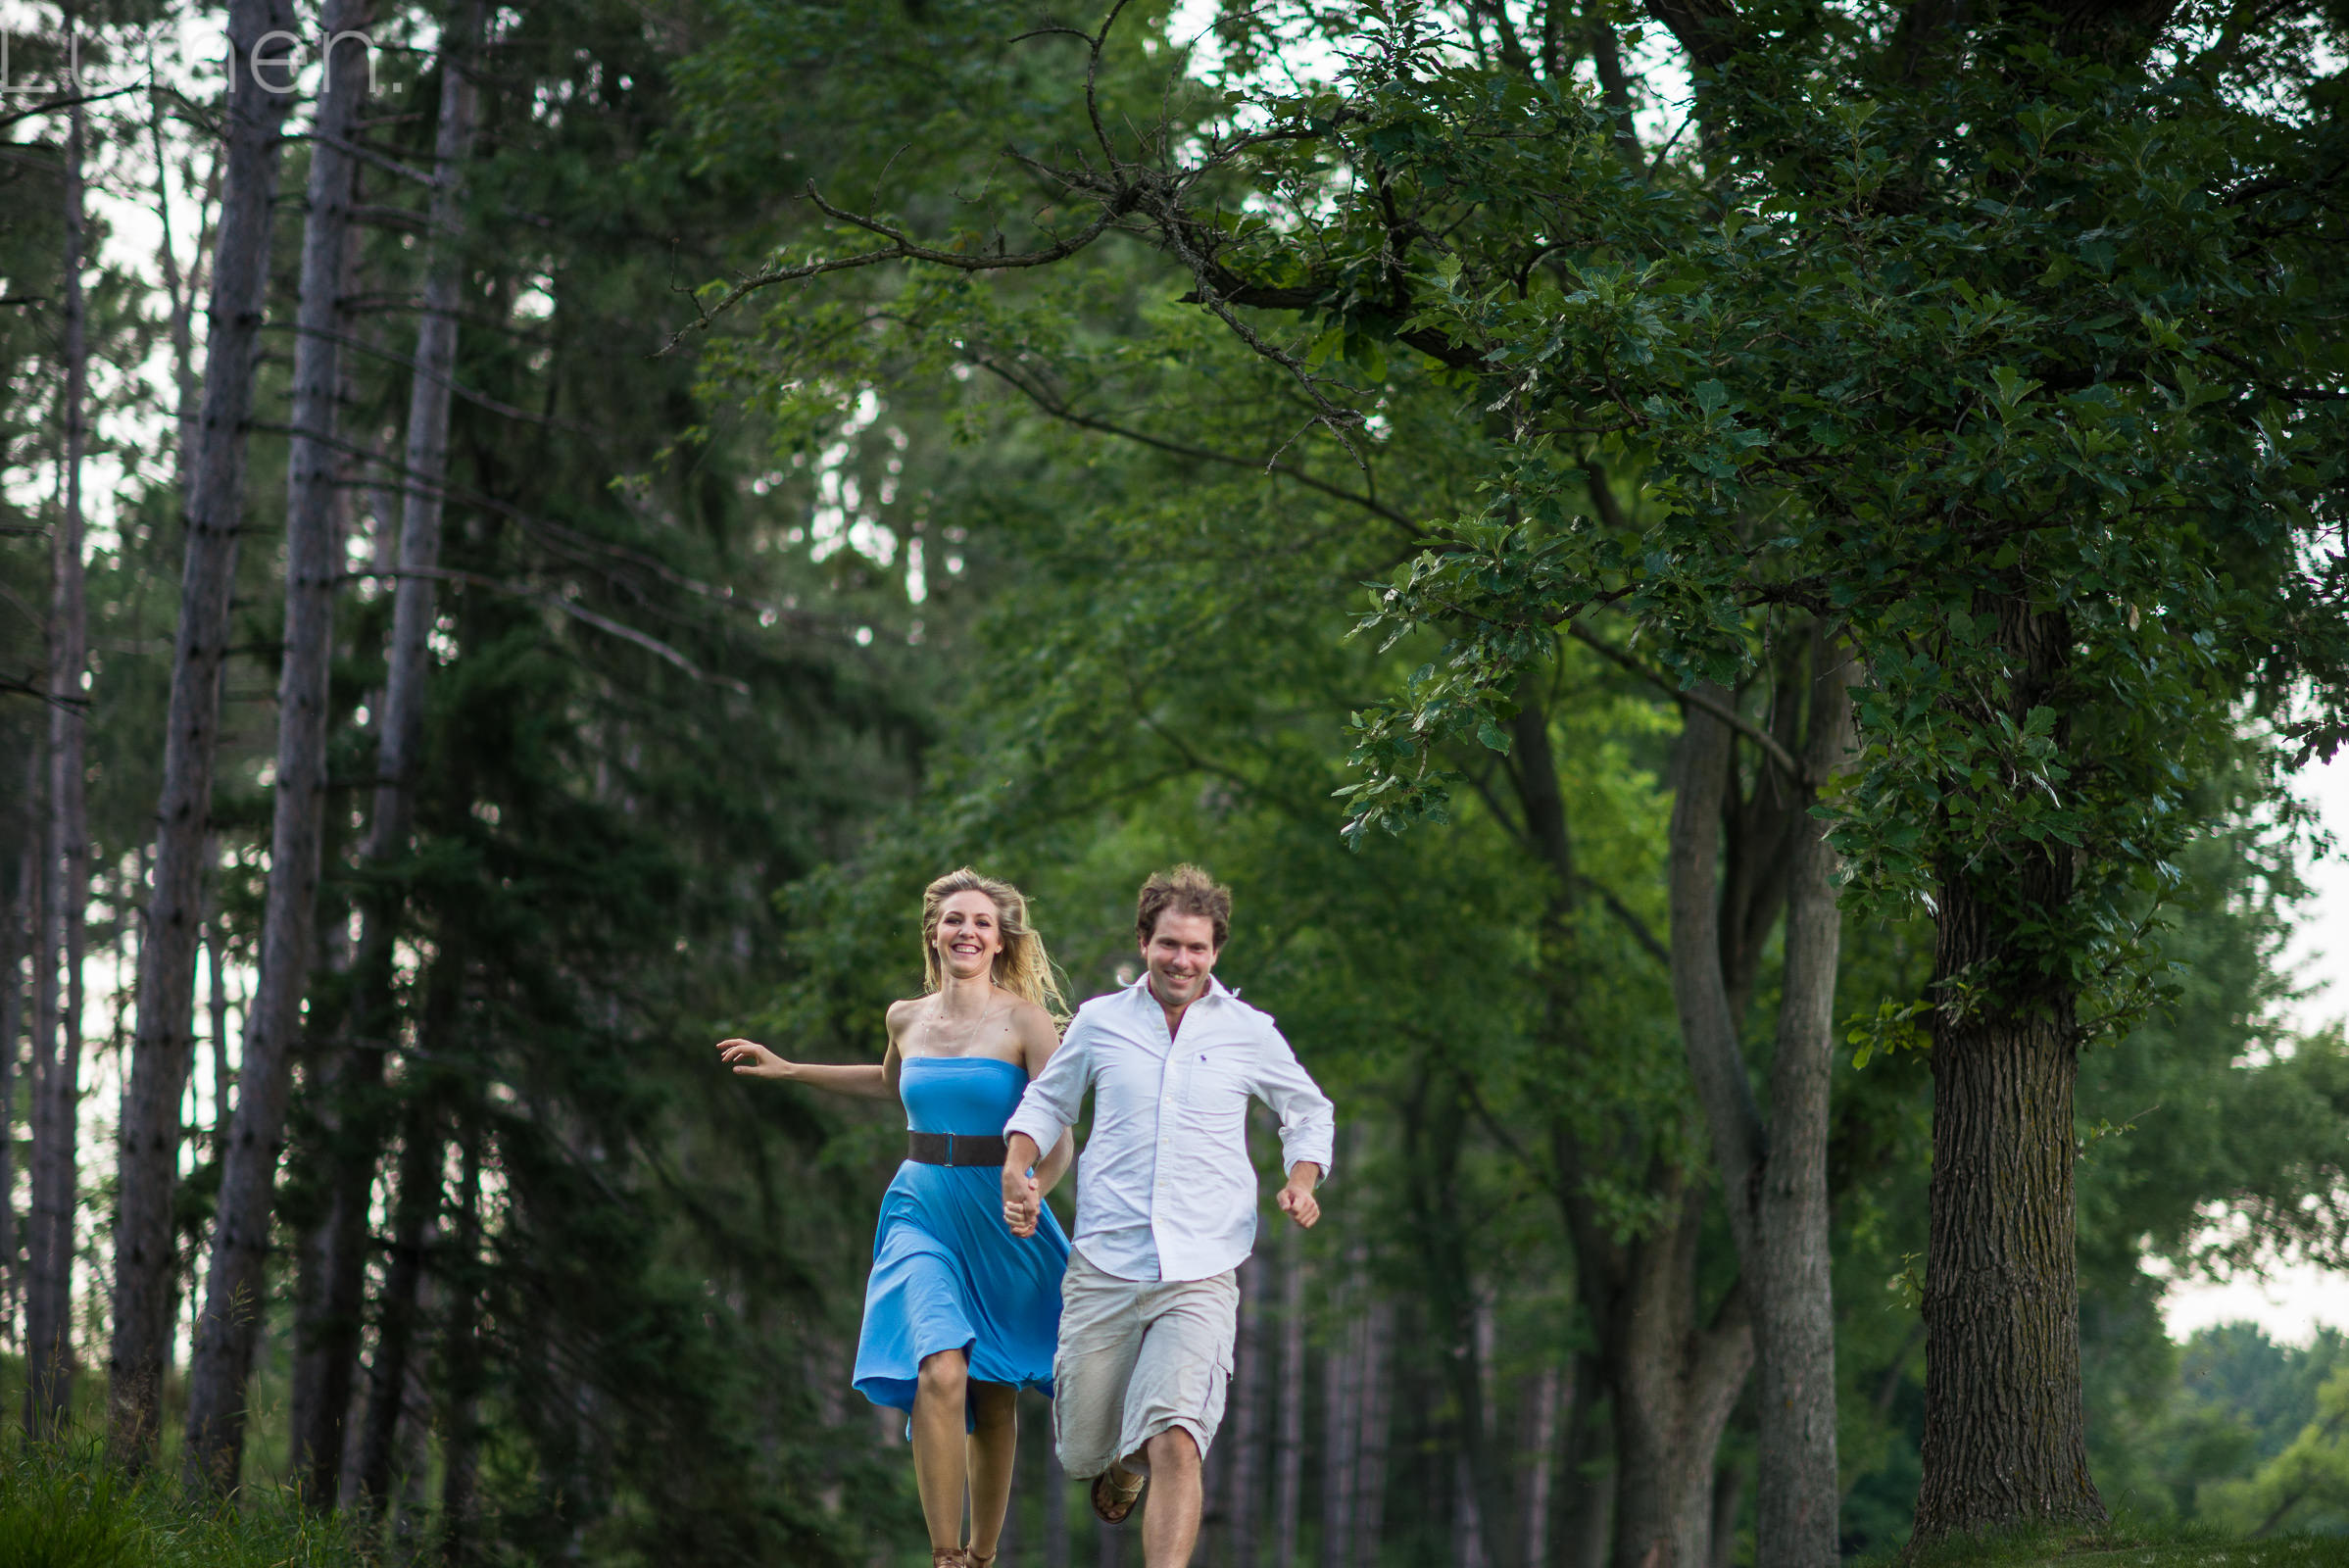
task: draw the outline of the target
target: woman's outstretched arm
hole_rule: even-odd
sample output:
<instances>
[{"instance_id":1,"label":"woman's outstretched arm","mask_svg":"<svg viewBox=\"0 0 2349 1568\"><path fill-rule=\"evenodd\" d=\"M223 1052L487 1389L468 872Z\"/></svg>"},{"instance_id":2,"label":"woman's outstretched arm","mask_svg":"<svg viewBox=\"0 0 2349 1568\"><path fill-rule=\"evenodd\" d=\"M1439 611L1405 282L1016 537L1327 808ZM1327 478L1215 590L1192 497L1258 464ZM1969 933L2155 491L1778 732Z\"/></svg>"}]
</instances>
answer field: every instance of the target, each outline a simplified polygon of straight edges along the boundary
<instances>
[{"instance_id":1,"label":"woman's outstretched arm","mask_svg":"<svg viewBox=\"0 0 2349 1568\"><path fill-rule=\"evenodd\" d=\"M796 1082L842 1095L882 1100L894 1099L897 1093L884 1064L839 1064L792 1062L781 1057L763 1045L744 1039L728 1039L717 1044L722 1059L739 1076Z\"/></svg>"}]
</instances>

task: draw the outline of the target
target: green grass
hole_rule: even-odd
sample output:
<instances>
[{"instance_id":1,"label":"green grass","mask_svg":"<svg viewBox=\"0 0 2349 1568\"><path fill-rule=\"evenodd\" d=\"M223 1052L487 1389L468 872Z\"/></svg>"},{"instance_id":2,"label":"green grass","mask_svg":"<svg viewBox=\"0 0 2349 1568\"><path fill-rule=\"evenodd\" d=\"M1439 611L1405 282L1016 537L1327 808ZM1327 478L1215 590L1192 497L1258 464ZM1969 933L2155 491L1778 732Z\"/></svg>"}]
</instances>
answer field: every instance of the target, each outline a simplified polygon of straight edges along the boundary
<instances>
[{"instance_id":1,"label":"green grass","mask_svg":"<svg viewBox=\"0 0 2349 1568\"><path fill-rule=\"evenodd\" d=\"M277 1493L228 1503L191 1497L171 1478L158 1474L130 1483L104 1462L97 1445L24 1446L13 1441L0 1446L0 1568L372 1568L373 1561L339 1519L307 1516Z\"/></svg>"},{"instance_id":2,"label":"green grass","mask_svg":"<svg viewBox=\"0 0 2349 1568\"><path fill-rule=\"evenodd\" d=\"M2027 1530L1999 1536L1948 1542L1909 1556L1894 1554L1869 1560L1859 1568L2349 1568L2349 1536L2282 1536L2251 1541L2222 1537L2193 1527L2142 1526L2123 1521L2100 1532Z\"/></svg>"}]
</instances>

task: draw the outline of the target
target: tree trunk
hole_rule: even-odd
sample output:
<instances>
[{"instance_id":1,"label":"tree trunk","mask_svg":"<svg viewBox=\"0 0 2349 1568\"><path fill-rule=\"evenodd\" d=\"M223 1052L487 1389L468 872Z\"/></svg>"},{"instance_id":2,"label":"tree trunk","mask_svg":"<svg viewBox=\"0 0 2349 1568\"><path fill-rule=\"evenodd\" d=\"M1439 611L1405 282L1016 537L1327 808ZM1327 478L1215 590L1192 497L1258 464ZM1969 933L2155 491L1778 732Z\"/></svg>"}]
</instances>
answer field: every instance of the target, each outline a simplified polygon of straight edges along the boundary
<instances>
[{"instance_id":1,"label":"tree trunk","mask_svg":"<svg viewBox=\"0 0 2349 1568\"><path fill-rule=\"evenodd\" d=\"M1549 1556L1549 1529L1552 1510L1551 1487L1556 1455L1561 1378L1558 1366L1545 1364L1528 1386L1521 1415L1522 1440L1519 1445L1520 1483L1519 1488L1520 1520L1516 1560L1527 1568L1542 1568Z\"/></svg>"},{"instance_id":2,"label":"tree trunk","mask_svg":"<svg viewBox=\"0 0 2349 1568\"><path fill-rule=\"evenodd\" d=\"M171 169L164 133L165 118L160 100L156 101L149 124L155 179L156 212L160 229L159 264L168 302L167 321L175 396L175 477L181 508L187 508L197 463L198 416L201 383L195 364L192 330L195 289L202 267L205 222L199 221L195 253L185 278L179 271L171 221L170 189ZM151 73L155 65L150 39L149 62Z\"/></svg>"},{"instance_id":3,"label":"tree trunk","mask_svg":"<svg viewBox=\"0 0 2349 1568\"><path fill-rule=\"evenodd\" d=\"M1332 1291L1325 1323L1332 1335L1324 1365L1324 1419L1321 1559L1326 1568L1345 1568L1353 1559L1362 1362L1361 1321L1357 1313L1366 1248L1358 1237L1348 1247L1338 1288Z\"/></svg>"},{"instance_id":4,"label":"tree trunk","mask_svg":"<svg viewBox=\"0 0 2349 1568\"><path fill-rule=\"evenodd\" d=\"M1565 1440L1560 1465L1560 1568L1601 1568L1608 1561L1613 1487L1603 1478L1594 1478L1588 1472L1597 1457L1604 1432L1599 1409L1600 1364L1596 1356L1587 1352L1578 1354L1564 1426Z\"/></svg>"},{"instance_id":5,"label":"tree trunk","mask_svg":"<svg viewBox=\"0 0 2349 1568\"><path fill-rule=\"evenodd\" d=\"M1365 1314L1358 1480L1356 1484L1354 1540L1361 1556L1375 1562L1383 1540L1392 1401L1391 1355L1395 1333L1395 1305L1390 1299L1374 1298Z\"/></svg>"},{"instance_id":6,"label":"tree trunk","mask_svg":"<svg viewBox=\"0 0 2349 1568\"><path fill-rule=\"evenodd\" d=\"M1473 1477L1474 1463L1464 1448L1454 1445L1452 1453L1453 1527L1451 1555L1458 1568L1492 1568L1492 1558L1487 1539L1484 1511L1480 1504L1480 1490Z\"/></svg>"},{"instance_id":7,"label":"tree trunk","mask_svg":"<svg viewBox=\"0 0 2349 1568\"><path fill-rule=\"evenodd\" d=\"M476 1556L474 1536L480 1429L479 1402L483 1364L477 1338L479 1318L481 1154L477 1101L467 1107L472 1113L460 1133L461 1164L453 1226L455 1244L449 1268L450 1303L443 1344L445 1398L441 1530L443 1562L459 1568ZM1067 1568L1065 1516L1058 1528L1060 1556L1052 1560L1052 1517L1048 1511L1046 1527L1048 1568ZM1062 1479L1048 1442L1048 1504L1065 1500L1065 1487L1052 1484Z\"/></svg>"},{"instance_id":8,"label":"tree trunk","mask_svg":"<svg viewBox=\"0 0 2349 1568\"><path fill-rule=\"evenodd\" d=\"M42 1214L41 1159L49 1139L49 1089L58 1071L56 1059L62 1008L59 988L61 956L54 913L58 897L53 825L47 807L49 783L46 736L36 754L36 800L41 801L41 813L34 833L35 866L32 906L31 998L32 1025L28 1062L28 1176L31 1189L25 1219L24 1267L24 1338L28 1373L35 1366L38 1346L53 1344L61 1328L61 1309L50 1304L58 1269L49 1254L51 1236ZM36 1396L44 1380L28 1376L22 1415L28 1436L39 1436L46 1428L45 1403Z\"/></svg>"},{"instance_id":9,"label":"tree trunk","mask_svg":"<svg viewBox=\"0 0 2349 1568\"><path fill-rule=\"evenodd\" d=\"M1711 1502L1711 1568L1735 1568L1737 1527L1743 1497L1744 1474L1742 1466L1735 1466L1716 1472Z\"/></svg>"},{"instance_id":10,"label":"tree trunk","mask_svg":"<svg viewBox=\"0 0 2349 1568\"><path fill-rule=\"evenodd\" d=\"M1721 1438L1755 1353L1741 1285L1734 1288L1707 1327L1694 1322L1696 1253L1705 1195L1681 1177L1664 1184L1682 1190L1670 1229L1641 1240L1611 1312L1608 1338L1618 1348L1615 1354L1616 1568L1709 1568L1710 1482Z\"/></svg>"},{"instance_id":11,"label":"tree trunk","mask_svg":"<svg viewBox=\"0 0 2349 1568\"><path fill-rule=\"evenodd\" d=\"M217 907L211 914L204 946L208 968L208 1000L214 1098L214 1125L209 1131L215 1155L225 1147L233 1109L233 1069L230 1059L225 950L226 939Z\"/></svg>"},{"instance_id":12,"label":"tree trunk","mask_svg":"<svg viewBox=\"0 0 2349 1568\"><path fill-rule=\"evenodd\" d=\"M1043 1568L1068 1568L1071 1560L1068 1522L1068 1479L1058 1460L1055 1446L1049 1439L1044 1445L1043 1475L1042 1558Z\"/></svg>"},{"instance_id":13,"label":"tree trunk","mask_svg":"<svg viewBox=\"0 0 2349 1568\"><path fill-rule=\"evenodd\" d=\"M110 1439L117 1459L135 1468L150 1462L155 1452L160 1383L171 1326L172 1202L180 1136L178 1108L192 1054L194 972L224 664L243 504L246 435L269 265L272 203L289 94L268 90L261 82L286 80L295 21L290 0L232 0L228 16L230 95L226 107L226 172L212 271L202 408L187 504L187 537L167 725L153 877L137 975L138 1020L120 1134L109 1412Z\"/></svg>"},{"instance_id":14,"label":"tree trunk","mask_svg":"<svg viewBox=\"0 0 2349 1568\"><path fill-rule=\"evenodd\" d=\"M1807 779L1799 784L1768 770L1755 782L1756 797L1776 796L1776 809L1724 810L1735 777L1733 732L1700 706L1688 704L1675 770L1670 860L1673 980L1684 1036L1752 1305L1760 1383L1761 1472L1758 1560L1772 1568L1831 1568L1837 1561L1835 1424L1826 1167L1833 1012L1841 925L1832 879L1835 861L1822 825L1807 815L1817 782L1839 764L1847 745L1849 665L1822 628L1813 628ZM1730 983L1768 928L1752 911L1786 903L1785 977L1767 1125L1753 1100L1741 1044L1739 1008L1746 985ZM1720 890L1721 822L1732 815L1759 826L1748 849L1783 866L1784 889L1743 863L1733 863L1731 899ZM1770 853L1783 834L1773 817L1794 826L1789 856ZM1726 708L1735 695L1715 685L1701 693Z\"/></svg>"},{"instance_id":15,"label":"tree trunk","mask_svg":"<svg viewBox=\"0 0 2349 1568\"><path fill-rule=\"evenodd\" d=\"M1227 1483L1229 1558L1233 1568L1256 1568L1260 1536L1261 1504L1265 1464L1267 1377L1262 1294L1266 1286L1266 1266L1260 1254L1253 1252L1240 1266L1241 1298L1236 1340L1236 1362L1230 1395L1235 1420L1232 1464Z\"/></svg>"},{"instance_id":16,"label":"tree trunk","mask_svg":"<svg viewBox=\"0 0 2349 1568\"><path fill-rule=\"evenodd\" d=\"M1768 1150L1753 1189L1755 1246L1745 1267L1753 1292L1758 1378L1757 1562L1771 1568L1833 1568L1840 1559L1834 1309L1827 1163L1840 918L1834 879L1838 860L1820 821L1802 816L1788 875L1781 1004L1770 1086L1771 1119ZM1810 728L1804 765L1815 782L1841 766L1849 744L1851 663L1824 633L1815 634Z\"/></svg>"},{"instance_id":17,"label":"tree trunk","mask_svg":"<svg viewBox=\"0 0 2349 1568\"><path fill-rule=\"evenodd\" d=\"M1703 1195L1661 1155L1651 1157L1646 1186L1665 1200L1666 1223L1625 1244L1595 1226L1584 1193L1590 1165L1571 1127L1553 1123L1554 1196L1575 1251L1578 1287L1599 1337L1596 1364L1612 1396L1616 1474L1603 1505L1579 1509L1584 1528L1571 1549L1586 1553L1612 1532L1618 1568L1705 1568L1710 1474L1723 1428L1751 1365L1754 1344L1740 1287L1732 1290L1709 1328L1695 1326L1696 1249ZM1530 841L1554 874L1543 956L1549 1028L1564 1047L1574 1046L1572 918L1580 888L1545 715L1529 702L1515 719L1512 774ZM1709 880L1692 921L1682 918L1693 868L1711 874L1727 760L1725 748L1713 772L1692 768L1685 734L1674 812L1672 958L1678 999L1683 972L1711 975L1711 995L1682 1009L1685 1037L1693 1023L1734 1050ZM1727 1071L1707 1064L1715 1086L1749 1101L1739 1065ZM1690 772L1713 794L1688 805Z\"/></svg>"},{"instance_id":18,"label":"tree trunk","mask_svg":"<svg viewBox=\"0 0 2349 1568\"><path fill-rule=\"evenodd\" d=\"M314 944L325 785L326 724L335 589L341 571L335 432L343 290L356 160L348 151L365 97L367 65L363 41L330 51L317 111L303 249L288 471L285 652L281 674L270 862L258 977L247 1017L238 1102L224 1157L205 1301L191 1366L186 1466L190 1480L223 1490L235 1487L241 1464L246 1388L261 1323L276 1168L283 1138L290 1070ZM360 31L370 18L370 0L330 0L322 24L326 38Z\"/></svg>"},{"instance_id":19,"label":"tree trunk","mask_svg":"<svg viewBox=\"0 0 2349 1568\"><path fill-rule=\"evenodd\" d=\"M341 1103L340 1084L349 1054L355 944L350 940L351 900L322 894L316 903L317 947L312 972L338 977L329 1006L313 1002L304 1018L304 1123L295 1144L307 1156L289 1163L289 1179L278 1191L280 1212L289 1229L297 1230L291 1333L294 1349L287 1408L289 1450L286 1468L299 1501L328 1512L339 1503L345 1424L352 1396L365 1281L358 1267L345 1276L329 1265L336 1193L356 1163L363 1192L371 1184L380 1140L356 1136ZM357 465L344 452L337 457L337 561L349 560L350 486ZM330 814L321 842L321 865L340 864L345 858L343 821ZM358 246L345 246L345 272L338 289L346 296L358 292ZM337 395L338 407L357 402L356 379L346 359Z\"/></svg>"},{"instance_id":20,"label":"tree trunk","mask_svg":"<svg viewBox=\"0 0 2349 1568\"><path fill-rule=\"evenodd\" d=\"M44 836L37 813L39 747L28 748L24 796L22 803L22 838L0 928L0 1341L16 1343L15 1314L20 1272L18 1216L14 1207L16 1092L21 1044L25 1034L27 982L32 978L26 959L39 950L32 932L36 897L33 886L43 864L40 849Z\"/></svg>"},{"instance_id":21,"label":"tree trunk","mask_svg":"<svg viewBox=\"0 0 2349 1568\"><path fill-rule=\"evenodd\" d=\"M83 989L84 925L90 886L84 724L87 656L81 482L86 441L87 371L83 162L86 124L78 104L70 111L64 172L62 505L54 541L49 638L49 852L51 950L63 957L63 1012L52 1020L54 1046L45 1040L32 1171L34 1263L27 1299L27 1433L37 1437L59 1437L69 1416L73 1356L71 1335ZM78 49L75 14L69 7L64 24L70 51Z\"/></svg>"},{"instance_id":22,"label":"tree trunk","mask_svg":"<svg viewBox=\"0 0 2349 1568\"><path fill-rule=\"evenodd\" d=\"M367 872L354 975L350 1040L329 1057L319 1101L331 1150L326 1210L304 1250L318 1276L308 1297L314 1308L296 1328L303 1350L295 1378L294 1473L310 1475L310 1495L331 1499L342 1464L343 1423L358 1355L370 1191L384 1133L380 1111L385 1062L397 1025L392 962L404 900L387 871L409 854L427 673L427 639L434 619L449 421L464 270L460 252L464 167L470 155L478 101L470 64L483 14L479 0L460 0L444 49L430 218L435 249L426 275L412 376L403 478L404 494L392 629L377 737L376 787L363 860Z\"/></svg>"},{"instance_id":23,"label":"tree trunk","mask_svg":"<svg viewBox=\"0 0 2349 1568\"><path fill-rule=\"evenodd\" d=\"M1305 1371L1304 1305L1304 1264L1300 1231L1280 1220L1280 1252L1282 1295L1277 1431L1274 1446L1273 1555L1271 1568L1295 1568L1300 1519Z\"/></svg>"},{"instance_id":24,"label":"tree trunk","mask_svg":"<svg viewBox=\"0 0 2349 1568\"><path fill-rule=\"evenodd\" d=\"M2080 1367L2074 1190L2075 989L2034 961L2022 926L2026 920L2060 921L2073 891L2069 850L2016 843L1993 861L1942 870L1937 923L1932 1060L1935 1104L1926 1284L1927 1384L1915 1539L1921 1542L2035 1521L2102 1522L2107 1516L2086 1465ZM2011 654L2010 714L2018 723L2060 677L2070 638L2064 619L2011 601L1999 607L2001 636Z\"/></svg>"},{"instance_id":25,"label":"tree trunk","mask_svg":"<svg viewBox=\"0 0 2349 1568\"><path fill-rule=\"evenodd\" d=\"M391 1248L378 1317L376 1349L369 1371L369 1397L361 1439L359 1480L360 1505L379 1518L390 1499L399 1423L406 1396L411 1353L416 1334L427 1238L441 1207L442 1143L436 1114L428 1104L412 1105L404 1131Z\"/></svg>"},{"instance_id":26,"label":"tree trunk","mask_svg":"<svg viewBox=\"0 0 2349 1568\"><path fill-rule=\"evenodd\" d=\"M1509 1466L1495 1451L1488 1380L1491 1329L1490 1304L1481 1290L1469 1243L1473 1230L1460 1208L1459 1165L1468 1116L1467 1092L1455 1079L1425 1076L1403 1109L1404 1156L1417 1178L1406 1187L1410 1241L1426 1289L1426 1300L1441 1352L1438 1361L1455 1413L1453 1442L1461 1460L1455 1479L1464 1488L1454 1521L1460 1528L1453 1547L1462 1560L1494 1561L1506 1555L1502 1538L1511 1524Z\"/></svg>"}]
</instances>

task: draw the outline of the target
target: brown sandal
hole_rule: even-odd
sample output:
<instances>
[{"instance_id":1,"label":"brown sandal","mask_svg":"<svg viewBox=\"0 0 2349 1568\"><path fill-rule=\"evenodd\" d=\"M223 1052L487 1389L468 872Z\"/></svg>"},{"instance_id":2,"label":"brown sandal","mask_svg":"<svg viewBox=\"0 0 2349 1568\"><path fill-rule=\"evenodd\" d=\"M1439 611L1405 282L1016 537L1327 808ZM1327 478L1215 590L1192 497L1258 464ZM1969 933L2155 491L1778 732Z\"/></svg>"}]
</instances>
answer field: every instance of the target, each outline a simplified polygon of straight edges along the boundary
<instances>
[{"instance_id":1,"label":"brown sandal","mask_svg":"<svg viewBox=\"0 0 2349 1568\"><path fill-rule=\"evenodd\" d=\"M964 1561L968 1568L991 1568L1000 1553L1000 1545L998 1551L982 1554L974 1546L966 1545L963 1548Z\"/></svg>"},{"instance_id":2,"label":"brown sandal","mask_svg":"<svg viewBox=\"0 0 2349 1568\"><path fill-rule=\"evenodd\" d=\"M1147 1473L1134 1474L1131 1488L1120 1487L1111 1478L1111 1472L1104 1471L1094 1479L1088 1494L1091 1505L1098 1519L1110 1526L1121 1525L1129 1518L1146 1489L1148 1478Z\"/></svg>"},{"instance_id":3,"label":"brown sandal","mask_svg":"<svg viewBox=\"0 0 2349 1568\"><path fill-rule=\"evenodd\" d=\"M933 1568L970 1568L970 1561L965 1547L958 1546L932 1547Z\"/></svg>"}]
</instances>

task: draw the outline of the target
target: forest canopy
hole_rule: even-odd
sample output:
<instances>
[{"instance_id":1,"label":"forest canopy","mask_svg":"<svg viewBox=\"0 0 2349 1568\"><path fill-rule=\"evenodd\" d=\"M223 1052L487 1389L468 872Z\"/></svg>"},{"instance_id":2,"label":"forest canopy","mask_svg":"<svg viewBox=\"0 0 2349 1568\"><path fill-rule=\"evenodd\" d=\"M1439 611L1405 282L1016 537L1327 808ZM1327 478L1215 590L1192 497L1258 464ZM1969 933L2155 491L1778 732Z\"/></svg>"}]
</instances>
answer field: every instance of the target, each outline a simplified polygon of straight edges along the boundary
<instances>
[{"instance_id":1,"label":"forest canopy","mask_svg":"<svg viewBox=\"0 0 2349 1568\"><path fill-rule=\"evenodd\" d=\"M1230 1419L1208 1461L1205 1563L1573 1568L1820 1563L1980 1529L2134 1519L2247 1535L2349 1530L2340 1339L2165 1331L2168 1280L2349 1258L2349 1044L2282 960L2320 835L2294 778L2343 738L2344 615L2341 9L2284 4L1114 4L1046 17L987 0L492 6L241 0L46 11L10 38L0 382L0 1377L30 1440L97 1442L123 1472L348 1518L354 1539L454 1561L894 1561L919 1528L901 1423L848 1386L877 1201L899 1157L899 1111L729 1077L709 1045L747 1032L814 1061L877 1061L888 1004L921 992L919 891L963 863L1020 884L1077 1000L1132 979L1132 894L1151 869L1198 860L1236 891L1223 976L1270 1013L1340 1107L1339 1170L1312 1234L1267 1228L1246 1266ZM1096 1529L1027 1398L1007 1551L1065 1568Z\"/></svg>"}]
</instances>

